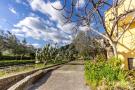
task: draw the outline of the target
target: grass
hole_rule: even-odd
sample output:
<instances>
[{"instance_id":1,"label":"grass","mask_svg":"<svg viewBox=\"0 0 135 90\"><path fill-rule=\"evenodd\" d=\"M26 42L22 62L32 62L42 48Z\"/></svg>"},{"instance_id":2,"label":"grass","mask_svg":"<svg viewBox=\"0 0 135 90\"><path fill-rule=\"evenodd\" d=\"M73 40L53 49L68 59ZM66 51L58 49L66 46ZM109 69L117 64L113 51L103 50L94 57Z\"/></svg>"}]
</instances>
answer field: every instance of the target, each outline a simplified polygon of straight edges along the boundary
<instances>
[{"instance_id":1,"label":"grass","mask_svg":"<svg viewBox=\"0 0 135 90\"><path fill-rule=\"evenodd\" d=\"M38 69L50 66L53 64L44 65L42 64L34 64L32 65L19 66L15 67L17 66L13 66L9 68L0 70L0 77L11 75L18 73L29 71L36 69Z\"/></svg>"},{"instance_id":2,"label":"grass","mask_svg":"<svg viewBox=\"0 0 135 90\"><path fill-rule=\"evenodd\" d=\"M36 62L33 60L0 60L0 67L9 66L15 65L26 64L30 64Z\"/></svg>"},{"instance_id":3,"label":"grass","mask_svg":"<svg viewBox=\"0 0 135 90\"><path fill-rule=\"evenodd\" d=\"M61 62L54 63L50 62L46 65L42 64L43 63L38 64L34 64L21 66L12 66L9 68L5 69L1 69L0 72L0 77L4 77L15 74L24 72L31 71L35 69L39 69L51 66L59 64L65 63L65 61ZM6 61L4 62L8 62L10 61Z\"/></svg>"}]
</instances>

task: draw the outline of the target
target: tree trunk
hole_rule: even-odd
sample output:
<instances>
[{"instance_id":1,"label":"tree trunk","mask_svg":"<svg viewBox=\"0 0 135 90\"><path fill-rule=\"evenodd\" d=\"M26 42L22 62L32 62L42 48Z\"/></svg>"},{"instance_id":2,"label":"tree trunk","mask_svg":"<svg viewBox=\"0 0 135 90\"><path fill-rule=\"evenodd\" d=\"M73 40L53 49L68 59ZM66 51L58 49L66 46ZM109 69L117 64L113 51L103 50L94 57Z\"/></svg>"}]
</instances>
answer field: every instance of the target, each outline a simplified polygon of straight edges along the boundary
<instances>
[{"instance_id":1,"label":"tree trunk","mask_svg":"<svg viewBox=\"0 0 135 90\"><path fill-rule=\"evenodd\" d=\"M44 65L46 65L48 61L46 59L44 62Z\"/></svg>"},{"instance_id":2,"label":"tree trunk","mask_svg":"<svg viewBox=\"0 0 135 90\"><path fill-rule=\"evenodd\" d=\"M35 53L35 63L38 63L39 59L38 61L38 48Z\"/></svg>"},{"instance_id":3,"label":"tree trunk","mask_svg":"<svg viewBox=\"0 0 135 90\"><path fill-rule=\"evenodd\" d=\"M22 60L23 55L22 54L20 60Z\"/></svg>"},{"instance_id":4,"label":"tree trunk","mask_svg":"<svg viewBox=\"0 0 135 90\"><path fill-rule=\"evenodd\" d=\"M113 53L116 58L118 57L117 47L117 43L112 43Z\"/></svg>"}]
</instances>

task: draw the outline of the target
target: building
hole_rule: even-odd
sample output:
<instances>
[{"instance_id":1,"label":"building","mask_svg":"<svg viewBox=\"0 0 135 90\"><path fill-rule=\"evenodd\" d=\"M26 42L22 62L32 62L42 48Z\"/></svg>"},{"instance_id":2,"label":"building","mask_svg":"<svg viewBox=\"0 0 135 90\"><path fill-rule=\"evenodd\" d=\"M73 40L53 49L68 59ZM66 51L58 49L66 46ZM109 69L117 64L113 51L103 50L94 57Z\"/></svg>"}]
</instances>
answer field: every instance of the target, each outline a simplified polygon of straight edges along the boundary
<instances>
[{"instance_id":1,"label":"building","mask_svg":"<svg viewBox=\"0 0 135 90\"><path fill-rule=\"evenodd\" d=\"M121 19L118 21L118 25L117 25L119 30L118 30L119 32L117 33L122 34L122 29L123 31L122 27L129 25L129 23L131 23L129 27L119 40L118 42L117 49L118 53L118 57L122 59L125 67L127 69L135 69L135 20L133 18L135 15L135 13L131 13L125 16ZM125 13L126 12L130 11L135 9L135 0L119 0L119 6L111 8L106 12L105 13L105 19L107 30L111 30L109 29L113 27L114 15L114 13L113 13L115 9L115 12L117 12L117 16L119 16ZM132 24L131 22L132 20Z\"/></svg>"}]
</instances>

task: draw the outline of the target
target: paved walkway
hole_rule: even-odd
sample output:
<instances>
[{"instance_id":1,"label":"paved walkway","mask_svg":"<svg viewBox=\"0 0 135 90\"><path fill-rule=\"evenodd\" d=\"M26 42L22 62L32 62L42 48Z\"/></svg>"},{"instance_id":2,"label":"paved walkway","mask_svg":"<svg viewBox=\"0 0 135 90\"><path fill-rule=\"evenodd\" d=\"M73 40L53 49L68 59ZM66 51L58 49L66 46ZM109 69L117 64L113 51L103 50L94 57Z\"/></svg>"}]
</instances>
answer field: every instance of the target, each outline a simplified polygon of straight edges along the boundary
<instances>
[{"instance_id":1,"label":"paved walkway","mask_svg":"<svg viewBox=\"0 0 135 90\"><path fill-rule=\"evenodd\" d=\"M41 79L28 90L89 90L89 88L85 85L84 76L84 67L82 63L84 62L72 62L59 68L58 69L48 73Z\"/></svg>"}]
</instances>

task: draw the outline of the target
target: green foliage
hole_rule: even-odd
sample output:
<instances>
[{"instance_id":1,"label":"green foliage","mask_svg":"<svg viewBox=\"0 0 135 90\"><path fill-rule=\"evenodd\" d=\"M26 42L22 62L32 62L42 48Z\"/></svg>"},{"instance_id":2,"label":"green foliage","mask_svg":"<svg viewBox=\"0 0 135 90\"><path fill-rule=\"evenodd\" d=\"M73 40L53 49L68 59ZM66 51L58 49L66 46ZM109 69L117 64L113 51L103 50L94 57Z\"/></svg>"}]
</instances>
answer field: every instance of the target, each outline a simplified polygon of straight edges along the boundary
<instances>
[{"instance_id":1,"label":"green foliage","mask_svg":"<svg viewBox=\"0 0 135 90\"><path fill-rule=\"evenodd\" d=\"M122 69L121 68L121 60L116 58L111 58L110 60L106 61L102 56L98 56L97 59L98 60L90 61L86 61L85 64L85 77L88 84L94 88L102 86L105 88L100 90L104 90L113 89L119 88L117 87L123 88L125 89L128 84L128 82L126 78L127 78L128 72L127 72Z\"/></svg>"},{"instance_id":2,"label":"green foliage","mask_svg":"<svg viewBox=\"0 0 135 90\"><path fill-rule=\"evenodd\" d=\"M15 65L26 64L31 64L35 62L34 60L1 60L0 63L0 67L9 66Z\"/></svg>"},{"instance_id":3,"label":"green foliage","mask_svg":"<svg viewBox=\"0 0 135 90\"><path fill-rule=\"evenodd\" d=\"M31 71L37 69L46 68L54 65L61 64L61 63L54 64L50 63L46 65L39 63L41 64L34 64L19 66L12 66L12 67L0 70L0 77L3 77L4 75L4 77L9 75L16 74L22 72L26 72Z\"/></svg>"},{"instance_id":4,"label":"green foliage","mask_svg":"<svg viewBox=\"0 0 135 90\"><path fill-rule=\"evenodd\" d=\"M15 55L17 56L7 55L3 55L0 57L0 61L9 60L16 60L20 61L20 59L23 60L31 60L35 58L33 55L33 57L31 56L22 56L24 57L19 56Z\"/></svg>"},{"instance_id":5,"label":"green foliage","mask_svg":"<svg viewBox=\"0 0 135 90\"><path fill-rule=\"evenodd\" d=\"M92 31L90 30L88 31L87 32L87 33L83 31L79 31L76 36L75 38L74 36L73 43L75 47L78 52L79 57L83 58L84 60L89 59L93 59L96 55L101 53L102 51L104 53L105 52L105 48L103 46L100 41L101 41L101 37L96 34L90 32Z\"/></svg>"},{"instance_id":6,"label":"green foliage","mask_svg":"<svg viewBox=\"0 0 135 90\"><path fill-rule=\"evenodd\" d=\"M100 62L105 62L106 60L106 58L104 54L100 54L96 55L95 61Z\"/></svg>"},{"instance_id":7,"label":"green foliage","mask_svg":"<svg viewBox=\"0 0 135 90\"><path fill-rule=\"evenodd\" d=\"M35 58L35 53L33 52L32 54L32 52L28 55L32 58Z\"/></svg>"},{"instance_id":8,"label":"green foliage","mask_svg":"<svg viewBox=\"0 0 135 90\"><path fill-rule=\"evenodd\" d=\"M130 84L134 89L131 90L134 90L135 89L135 70L130 70L129 72L128 70L128 75L127 80L130 81Z\"/></svg>"},{"instance_id":9,"label":"green foliage","mask_svg":"<svg viewBox=\"0 0 135 90\"><path fill-rule=\"evenodd\" d=\"M0 61L0 66L7 64L5 65L7 65L11 64L10 65L16 64L15 65L17 64L17 66L13 66L1 69L0 72L0 77L1 77L5 76L3 77L13 74L18 74L16 73L31 71L37 69L45 68L56 65L61 64L67 63L63 61L64 62L59 61L56 61L55 65L53 62L48 62L47 65L45 65L42 63L37 64L33 63L36 61L32 60L2 60L4 61ZM19 64L26 64L24 65L20 65L19 67Z\"/></svg>"},{"instance_id":10,"label":"green foliage","mask_svg":"<svg viewBox=\"0 0 135 90\"><path fill-rule=\"evenodd\" d=\"M8 31L0 31L0 52L5 53L6 56L8 54L14 56L12 55L17 56L21 56L22 59L23 56L27 56L31 54L31 53L35 53L35 48L31 45L27 45L27 42L25 38L21 41L16 37L17 36L12 33Z\"/></svg>"},{"instance_id":11,"label":"green foliage","mask_svg":"<svg viewBox=\"0 0 135 90\"><path fill-rule=\"evenodd\" d=\"M2 52L0 52L0 58L2 56Z\"/></svg>"},{"instance_id":12,"label":"green foliage","mask_svg":"<svg viewBox=\"0 0 135 90\"><path fill-rule=\"evenodd\" d=\"M74 46L70 45L67 45L59 48L53 47L50 45L46 45L41 51L37 53L36 58L40 61L45 63L43 64L46 64L50 62L56 63L57 62L67 61L74 60L77 54L76 50L75 50Z\"/></svg>"},{"instance_id":13,"label":"green foliage","mask_svg":"<svg viewBox=\"0 0 135 90\"><path fill-rule=\"evenodd\" d=\"M44 63L45 65L49 60L53 60L55 56L55 51L57 50L49 45L46 45L43 49L41 53L41 59Z\"/></svg>"}]
</instances>

